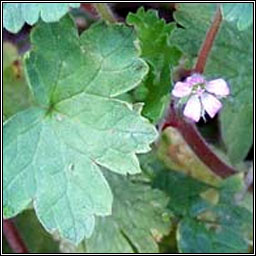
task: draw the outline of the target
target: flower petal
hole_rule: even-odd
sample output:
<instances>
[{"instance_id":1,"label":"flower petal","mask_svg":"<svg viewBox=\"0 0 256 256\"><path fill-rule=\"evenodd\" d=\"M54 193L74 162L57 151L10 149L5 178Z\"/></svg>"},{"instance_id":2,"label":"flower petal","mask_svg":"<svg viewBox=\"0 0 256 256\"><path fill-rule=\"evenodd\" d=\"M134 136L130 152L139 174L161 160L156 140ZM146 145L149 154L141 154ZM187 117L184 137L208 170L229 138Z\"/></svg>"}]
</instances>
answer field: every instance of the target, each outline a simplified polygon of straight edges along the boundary
<instances>
[{"instance_id":1,"label":"flower petal","mask_svg":"<svg viewBox=\"0 0 256 256\"><path fill-rule=\"evenodd\" d=\"M211 118L213 118L220 109L221 109L222 105L220 101L217 98L210 94L206 93L204 93L201 97L202 102L204 110L208 113Z\"/></svg>"},{"instance_id":2,"label":"flower petal","mask_svg":"<svg viewBox=\"0 0 256 256\"><path fill-rule=\"evenodd\" d=\"M190 76L186 78L185 82L191 85L200 84L204 84L206 82L204 78L201 74L197 73L195 73Z\"/></svg>"},{"instance_id":3,"label":"flower petal","mask_svg":"<svg viewBox=\"0 0 256 256\"><path fill-rule=\"evenodd\" d=\"M190 119L196 122L198 122L200 118L201 114L201 104L198 96L195 95L195 96L190 97L190 98L187 103L184 110L183 114Z\"/></svg>"},{"instance_id":4,"label":"flower petal","mask_svg":"<svg viewBox=\"0 0 256 256\"><path fill-rule=\"evenodd\" d=\"M173 90L172 91L172 95L179 98L187 96L191 93L192 89L192 88L189 84L181 82L177 82L175 85Z\"/></svg>"},{"instance_id":5,"label":"flower petal","mask_svg":"<svg viewBox=\"0 0 256 256\"><path fill-rule=\"evenodd\" d=\"M221 79L216 79L208 82L206 86L206 90L209 92L213 93L218 96L226 96L230 94L229 86L228 85L225 80L220 78Z\"/></svg>"}]
</instances>

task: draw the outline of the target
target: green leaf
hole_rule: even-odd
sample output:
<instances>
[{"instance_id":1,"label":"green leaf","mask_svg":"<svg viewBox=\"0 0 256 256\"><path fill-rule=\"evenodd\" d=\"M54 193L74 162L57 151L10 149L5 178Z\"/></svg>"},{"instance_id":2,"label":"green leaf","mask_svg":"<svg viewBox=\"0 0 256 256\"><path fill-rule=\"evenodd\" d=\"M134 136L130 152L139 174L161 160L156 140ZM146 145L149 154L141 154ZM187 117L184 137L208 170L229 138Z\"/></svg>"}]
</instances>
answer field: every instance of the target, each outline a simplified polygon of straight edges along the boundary
<instances>
[{"instance_id":1,"label":"green leaf","mask_svg":"<svg viewBox=\"0 0 256 256\"><path fill-rule=\"evenodd\" d=\"M229 84L231 88L231 96L224 102L224 106L220 114L222 138L224 140L228 155L230 159L233 163L237 163L244 159L252 144L252 138L253 124L252 120L253 84L253 32L252 25L242 32L238 30L236 24L223 21L219 32L207 62L205 70L205 75L209 80L220 77L226 80ZM212 18L216 10L216 4L196 4L179 4L179 8L175 15L176 21L184 28L180 28L175 31L172 38L185 54L191 58L195 58L205 37L206 32L210 26Z\"/></svg>"},{"instance_id":2,"label":"green leaf","mask_svg":"<svg viewBox=\"0 0 256 256\"><path fill-rule=\"evenodd\" d=\"M178 248L180 253L237 253L248 252L252 231L253 216L251 211L236 202L235 194L244 190L243 175L239 174L222 181L218 187L209 186L182 174L173 171L161 163L152 153L143 156L144 160L142 166L143 170L150 175L153 182L153 187L164 191L170 199L168 206L178 221L178 228L176 232Z\"/></svg>"},{"instance_id":3,"label":"green leaf","mask_svg":"<svg viewBox=\"0 0 256 256\"><path fill-rule=\"evenodd\" d=\"M42 23L33 31L31 40L33 44L33 49L25 60L27 76L37 107L33 107L17 114L4 123L3 140L3 172L4 179L3 183L4 217L9 218L14 216L26 208L29 203L33 202L36 213L40 221L50 233L57 229L61 236L70 241L77 244L85 237L90 237L94 228L95 216L105 216L111 214L111 209L113 198L110 188L99 167L103 166L114 172L121 174L133 174L141 172L136 153L146 152L150 150L149 144L155 140L157 133L152 125L127 103L113 98L137 86L147 73L148 68L145 62L137 57L137 53L133 44L134 36L130 28L123 25L112 25L108 26L104 23L99 23L91 27L79 37L72 19L65 17L58 23Z\"/></svg>"},{"instance_id":4,"label":"green leaf","mask_svg":"<svg viewBox=\"0 0 256 256\"><path fill-rule=\"evenodd\" d=\"M201 182L191 178L182 173L177 172L170 169L166 166L158 159L154 153L148 153L141 157L141 165L143 170L146 174L150 176L153 181L153 188L155 188L165 192L171 198L169 202L168 207L176 216L183 216L193 214L193 207L198 206L205 207L205 203L202 204L202 199L199 194L203 192L209 188L209 186Z\"/></svg>"},{"instance_id":5,"label":"green leaf","mask_svg":"<svg viewBox=\"0 0 256 256\"><path fill-rule=\"evenodd\" d=\"M225 203L220 203L204 212L196 219L188 218L184 218L179 224L177 232L177 236L179 251L182 253L248 253L250 242L249 240L253 231L252 225L253 221L253 214L245 208L234 204L230 201Z\"/></svg>"},{"instance_id":6,"label":"green leaf","mask_svg":"<svg viewBox=\"0 0 256 256\"><path fill-rule=\"evenodd\" d=\"M193 211L198 209L192 209L195 208L206 208L205 204L200 197L200 193L204 192L207 188L206 185L187 176L181 173L177 173L173 171L161 172L157 177L154 182L154 187L164 191L169 195L171 195L172 199L169 203L169 209L173 211L177 216L181 216L193 214Z\"/></svg>"},{"instance_id":7,"label":"green leaf","mask_svg":"<svg viewBox=\"0 0 256 256\"><path fill-rule=\"evenodd\" d=\"M5 254L9 254L13 253L12 250L6 240L5 236L3 236L2 243L2 249L3 247L2 252Z\"/></svg>"},{"instance_id":8,"label":"green leaf","mask_svg":"<svg viewBox=\"0 0 256 256\"><path fill-rule=\"evenodd\" d=\"M180 253L248 253L249 246L246 240L241 233L241 229L238 227L233 227L235 221L225 223L217 224L213 224L205 222L201 222L190 218L184 218L179 224L177 233L178 247ZM239 214L243 214L245 210L243 209L237 209L233 208L238 212L238 215L233 215L234 218L240 218ZM224 209L222 209L222 214L233 213L229 211L225 212L224 213Z\"/></svg>"},{"instance_id":9,"label":"green leaf","mask_svg":"<svg viewBox=\"0 0 256 256\"><path fill-rule=\"evenodd\" d=\"M86 241L87 253L101 253L105 252L112 253L157 253L158 249L157 242L170 231L171 226L166 209L166 206L168 201L165 195L161 192L159 190L153 189L148 185L139 182L133 183L126 178L109 173L105 173L113 191L114 197L113 212L111 216L102 218L97 218L95 231L90 239Z\"/></svg>"},{"instance_id":10,"label":"green leaf","mask_svg":"<svg viewBox=\"0 0 256 256\"><path fill-rule=\"evenodd\" d=\"M244 30L251 26L253 23L253 3L222 3L221 6L224 19L230 22L236 21L237 23L237 28L240 30Z\"/></svg>"},{"instance_id":11,"label":"green leaf","mask_svg":"<svg viewBox=\"0 0 256 256\"><path fill-rule=\"evenodd\" d=\"M253 104L251 100L251 95L244 95L250 92L248 88L248 90L240 93L232 100L226 102L223 109L221 116L221 125L222 137L225 143L227 149L228 155L232 163L238 163L246 157L252 145L253 139Z\"/></svg>"},{"instance_id":12,"label":"green leaf","mask_svg":"<svg viewBox=\"0 0 256 256\"><path fill-rule=\"evenodd\" d=\"M77 8L81 5L77 3L6 3L3 7L3 22L4 28L13 33L16 33L23 27L24 23L28 23L30 25L34 25L38 21L39 17L46 22L53 22L58 21L61 17L67 13L70 7Z\"/></svg>"},{"instance_id":13,"label":"green leaf","mask_svg":"<svg viewBox=\"0 0 256 256\"><path fill-rule=\"evenodd\" d=\"M127 23L134 26L139 40L139 46L141 53L141 57L149 63L150 67L150 74L140 87L146 87L136 89L135 94L135 98L143 89L142 95L137 99L140 100L143 96L142 100L146 103L142 113L156 124L162 116L169 102L170 95L170 91L172 87L172 71L174 66L178 64L181 53L177 48L172 45L171 36L175 28L175 23L170 23L166 24L164 20L159 18L157 12L153 10L146 11L141 7L136 14L130 13L127 18Z\"/></svg>"},{"instance_id":14,"label":"green leaf","mask_svg":"<svg viewBox=\"0 0 256 256\"><path fill-rule=\"evenodd\" d=\"M15 46L9 43L4 43L3 46L3 108L4 120L21 110L23 110L31 105L31 95L25 79L23 70L23 66Z\"/></svg>"}]
</instances>

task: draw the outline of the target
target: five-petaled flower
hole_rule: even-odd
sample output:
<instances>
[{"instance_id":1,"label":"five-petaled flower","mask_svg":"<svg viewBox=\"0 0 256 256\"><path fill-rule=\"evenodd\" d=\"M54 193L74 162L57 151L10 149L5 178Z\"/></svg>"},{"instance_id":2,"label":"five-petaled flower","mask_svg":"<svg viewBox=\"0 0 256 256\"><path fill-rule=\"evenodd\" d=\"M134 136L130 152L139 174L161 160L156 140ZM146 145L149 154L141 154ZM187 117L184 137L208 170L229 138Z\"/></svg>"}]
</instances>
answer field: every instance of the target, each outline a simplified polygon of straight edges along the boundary
<instances>
[{"instance_id":1,"label":"five-petaled flower","mask_svg":"<svg viewBox=\"0 0 256 256\"><path fill-rule=\"evenodd\" d=\"M205 79L202 75L198 74L194 74L186 78L185 82L178 82L176 83L172 92L172 95L178 98L188 97L188 99L184 109L183 114L190 119L196 122L199 122L200 117L204 117L206 111L212 119L221 108L222 104L218 99L229 95L230 91L226 81L220 78L215 80L207 81Z\"/></svg>"}]
</instances>

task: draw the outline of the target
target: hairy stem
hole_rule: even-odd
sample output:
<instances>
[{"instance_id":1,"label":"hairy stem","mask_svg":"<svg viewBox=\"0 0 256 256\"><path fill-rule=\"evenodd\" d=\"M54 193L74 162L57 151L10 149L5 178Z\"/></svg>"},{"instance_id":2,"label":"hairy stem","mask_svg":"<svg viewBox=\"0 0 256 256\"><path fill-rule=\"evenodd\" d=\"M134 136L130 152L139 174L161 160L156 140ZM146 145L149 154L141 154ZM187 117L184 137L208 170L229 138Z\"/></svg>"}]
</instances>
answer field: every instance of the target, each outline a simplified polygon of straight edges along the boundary
<instances>
[{"instance_id":1,"label":"hairy stem","mask_svg":"<svg viewBox=\"0 0 256 256\"><path fill-rule=\"evenodd\" d=\"M210 28L209 29L206 35L206 37L201 47L198 57L196 65L195 64L194 72L199 73L203 73L204 71L205 66L214 41L219 30L222 20L222 16L221 12L220 7L218 4L217 10Z\"/></svg>"},{"instance_id":2,"label":"hairy stem","mask_svg":"<svg viewBox=\"0 0 256 256\"><path fill-rule=\"evenodd\" d=\"M103 19L111 23L115 23L116 21L116 17L115 19L114 15L111 10L106 3L94 3L93 5L96 10L101 17Z\"/></svg>"},{"instance_id":3,"label":"hairy stem","mask_svg":"<svg viewBox=\"0 0 256 256\"><path fill-rule=\"evenodd\" d=\"M221 160L211 149L199 132L194 124L186 120L179 115L173 105L171 104L168 115L165 121L165 123L162 129L164 129L171 126L179 130L179 131L187 143L199 158L204 163L217 175L223 178L228 177L236 173L236 170L231 167Z\"/></svg>"},{"instance_id":4,"label":"hairy stem","mask_svg":"<svg viewBox=\"0 0 256 256\"><path fill-rule=\"evenodd\" d=\"M16 253L28 253L28 250L19 233L12 220L4 220L3 223L3 232L6 239L9 245L15 254Z\"/></svg>"}]
</instances>

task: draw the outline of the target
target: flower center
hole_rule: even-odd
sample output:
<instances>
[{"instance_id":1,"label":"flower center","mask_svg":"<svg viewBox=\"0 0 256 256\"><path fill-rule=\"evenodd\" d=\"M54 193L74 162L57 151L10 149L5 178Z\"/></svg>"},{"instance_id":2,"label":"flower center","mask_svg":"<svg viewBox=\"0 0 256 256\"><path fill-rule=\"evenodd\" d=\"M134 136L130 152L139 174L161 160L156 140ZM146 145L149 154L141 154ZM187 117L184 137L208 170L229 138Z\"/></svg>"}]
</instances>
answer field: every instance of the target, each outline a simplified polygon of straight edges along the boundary
<instances>
[{"instance_id":1,"label":"flower center","mask_svg":"<svg viewBox=\"0 0 256 256\"><path fill-rule=\"evenodd\" d=\"M192 93L196 94L200 96L202 95L205 90L205 86L207 86L203 83L196 83L198 84L194 84L192 89Z\"/></svg>"}]
</instances>

